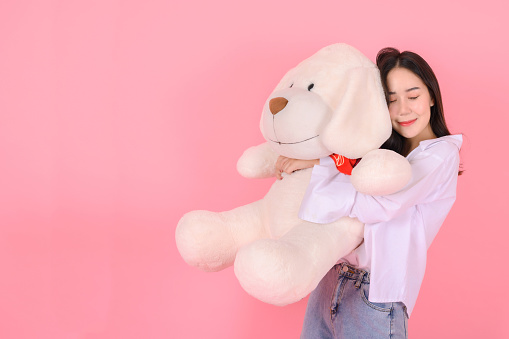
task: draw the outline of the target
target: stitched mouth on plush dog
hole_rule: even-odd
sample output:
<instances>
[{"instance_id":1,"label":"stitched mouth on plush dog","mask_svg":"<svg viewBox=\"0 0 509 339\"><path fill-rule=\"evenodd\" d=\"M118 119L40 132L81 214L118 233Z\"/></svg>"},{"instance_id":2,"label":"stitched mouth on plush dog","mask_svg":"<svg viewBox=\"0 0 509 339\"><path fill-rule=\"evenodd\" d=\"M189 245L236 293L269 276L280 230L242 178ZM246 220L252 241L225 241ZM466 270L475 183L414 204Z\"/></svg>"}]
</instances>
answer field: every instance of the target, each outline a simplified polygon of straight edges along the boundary
<instances>
[{"instance_id":1,"label":"stitched mouth on plush dog","mask_svg":"<svg viewBox=\"0 0 509 339\"><path fill-rule=\"evenodd\" d=\"M295 142L282 142L273 140L269 138L269 140L280 145L284 145L295 144L301 143L315 138L319 136L320 135L316 135L316 136L299 141Z\"/></svg>"}]
</instances>

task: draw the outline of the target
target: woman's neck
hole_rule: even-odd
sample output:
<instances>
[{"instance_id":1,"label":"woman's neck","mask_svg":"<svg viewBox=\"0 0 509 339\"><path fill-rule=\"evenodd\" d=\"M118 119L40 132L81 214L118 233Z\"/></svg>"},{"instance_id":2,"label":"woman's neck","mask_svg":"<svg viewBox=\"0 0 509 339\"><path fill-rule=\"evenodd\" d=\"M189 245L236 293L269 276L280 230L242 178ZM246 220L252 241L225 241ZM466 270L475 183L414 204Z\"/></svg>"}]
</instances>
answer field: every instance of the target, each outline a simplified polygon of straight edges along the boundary
<instances>
[{"instance_id":1,"label":"woman's neck","mask_svg":"<svg viewBox=\"0 0 509 339\"><path fill-rule=\"evenodd\" d=\"M403 155L406 156L416 148L418 147L421 141L437 138L432 129L430 124L428 124L428 126L418 135L412 138L409 138L405 139L405 142L403 151Z\"/></svg>"}]
</instances>

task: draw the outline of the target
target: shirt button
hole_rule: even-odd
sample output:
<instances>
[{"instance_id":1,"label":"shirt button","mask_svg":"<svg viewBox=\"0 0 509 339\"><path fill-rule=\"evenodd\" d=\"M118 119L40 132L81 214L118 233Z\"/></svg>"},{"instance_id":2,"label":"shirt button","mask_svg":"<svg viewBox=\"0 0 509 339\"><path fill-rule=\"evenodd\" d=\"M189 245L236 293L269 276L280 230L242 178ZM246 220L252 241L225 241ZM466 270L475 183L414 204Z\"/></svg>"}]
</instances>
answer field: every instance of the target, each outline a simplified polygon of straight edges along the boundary
<instances>
[{"instance_id":1,"label":"shirt button","mask_svg":"<svg viewBox=\"0 0 509 339\"><path fill-rule=\"evenodd\" d=\"M345 265L345 267L344 265L342 269L343 271L344 272L348 272L349 268Z\"/></svg>"}]
</instances>

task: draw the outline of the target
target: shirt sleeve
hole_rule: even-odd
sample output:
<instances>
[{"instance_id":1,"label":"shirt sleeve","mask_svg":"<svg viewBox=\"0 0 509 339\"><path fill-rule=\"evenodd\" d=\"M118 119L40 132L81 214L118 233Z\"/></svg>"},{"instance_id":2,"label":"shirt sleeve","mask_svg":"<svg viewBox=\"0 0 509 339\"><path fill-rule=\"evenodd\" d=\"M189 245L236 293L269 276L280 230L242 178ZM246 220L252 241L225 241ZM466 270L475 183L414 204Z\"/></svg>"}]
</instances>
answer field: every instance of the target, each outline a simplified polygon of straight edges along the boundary
<instances>
[{"instance_id":1,"label":"shirt sleeve","mask_svg":"<svg viewBox=\"0 0 509 339\"><path fill-rule=\"evenodd\" d=\"M412 177L409 183L401 190L393 194L384 196L372 196L356 192L353 204L349 215L358 219L362 222L368 224L387 221L398 216L409 208L416 205L447 198L455 194L455 186L452 190L448 184L453 176L457 176L459 164L459 154L457 148L453 145L446 143L439 143L417 154L410 162L412 170Z\"/></svg>"},{"instance_id":2,"label":"shirt sleeve","mask_svg":"<svg viewBox=\"0 0 509 339\"><path fill-rule=\"evenodd\" d=\"M333 222L348 215L352 208L356 192L353 186L350 182L350 176L339 172L336 167L334 162L330 157L320 158L320 164L313 167L311 178L302 201L298 216L300 219L315 223L323 224Z\"/></svg>"}]
</instances>

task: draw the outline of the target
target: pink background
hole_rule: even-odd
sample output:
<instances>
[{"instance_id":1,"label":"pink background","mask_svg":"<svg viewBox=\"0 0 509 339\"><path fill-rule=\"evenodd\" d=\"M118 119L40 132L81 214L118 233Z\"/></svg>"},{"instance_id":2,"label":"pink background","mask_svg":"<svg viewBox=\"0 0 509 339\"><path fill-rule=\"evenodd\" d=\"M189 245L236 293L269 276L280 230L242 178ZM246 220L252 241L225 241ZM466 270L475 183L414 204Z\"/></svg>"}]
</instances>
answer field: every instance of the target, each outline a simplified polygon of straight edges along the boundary
<instances>
[{"instance_id":1,"label":"pink background","mask_svg":"<svg viewBox=\"0 0 509 339\"><path fill-rule=\"evenodd\" d=\"M417 51L432 65L440 81L450 130L466 134L462 157L465 173L459 180L458 200L430 250L428 271L410 325L411 338L509 338L508 284L507 261L509 257L507 152L501 148L509 124L507 6L503 1L333 1L314 4L308 1L152 0L39 1L2 0L0 10L0 338L298 338L307 300L283 308L268 305L251 298L240 287L231 269L209 275L184 264L175 247L174 232L179 217L192 209L226 210L255 200L264 195L273 180L246 180L237 174L234 165L245 148L263 142L258 126L261 109L269 93L286 71L324 46L336 42L348 42L373 59L380 48L390 46Z\"/></svg>"}]
</instances>

